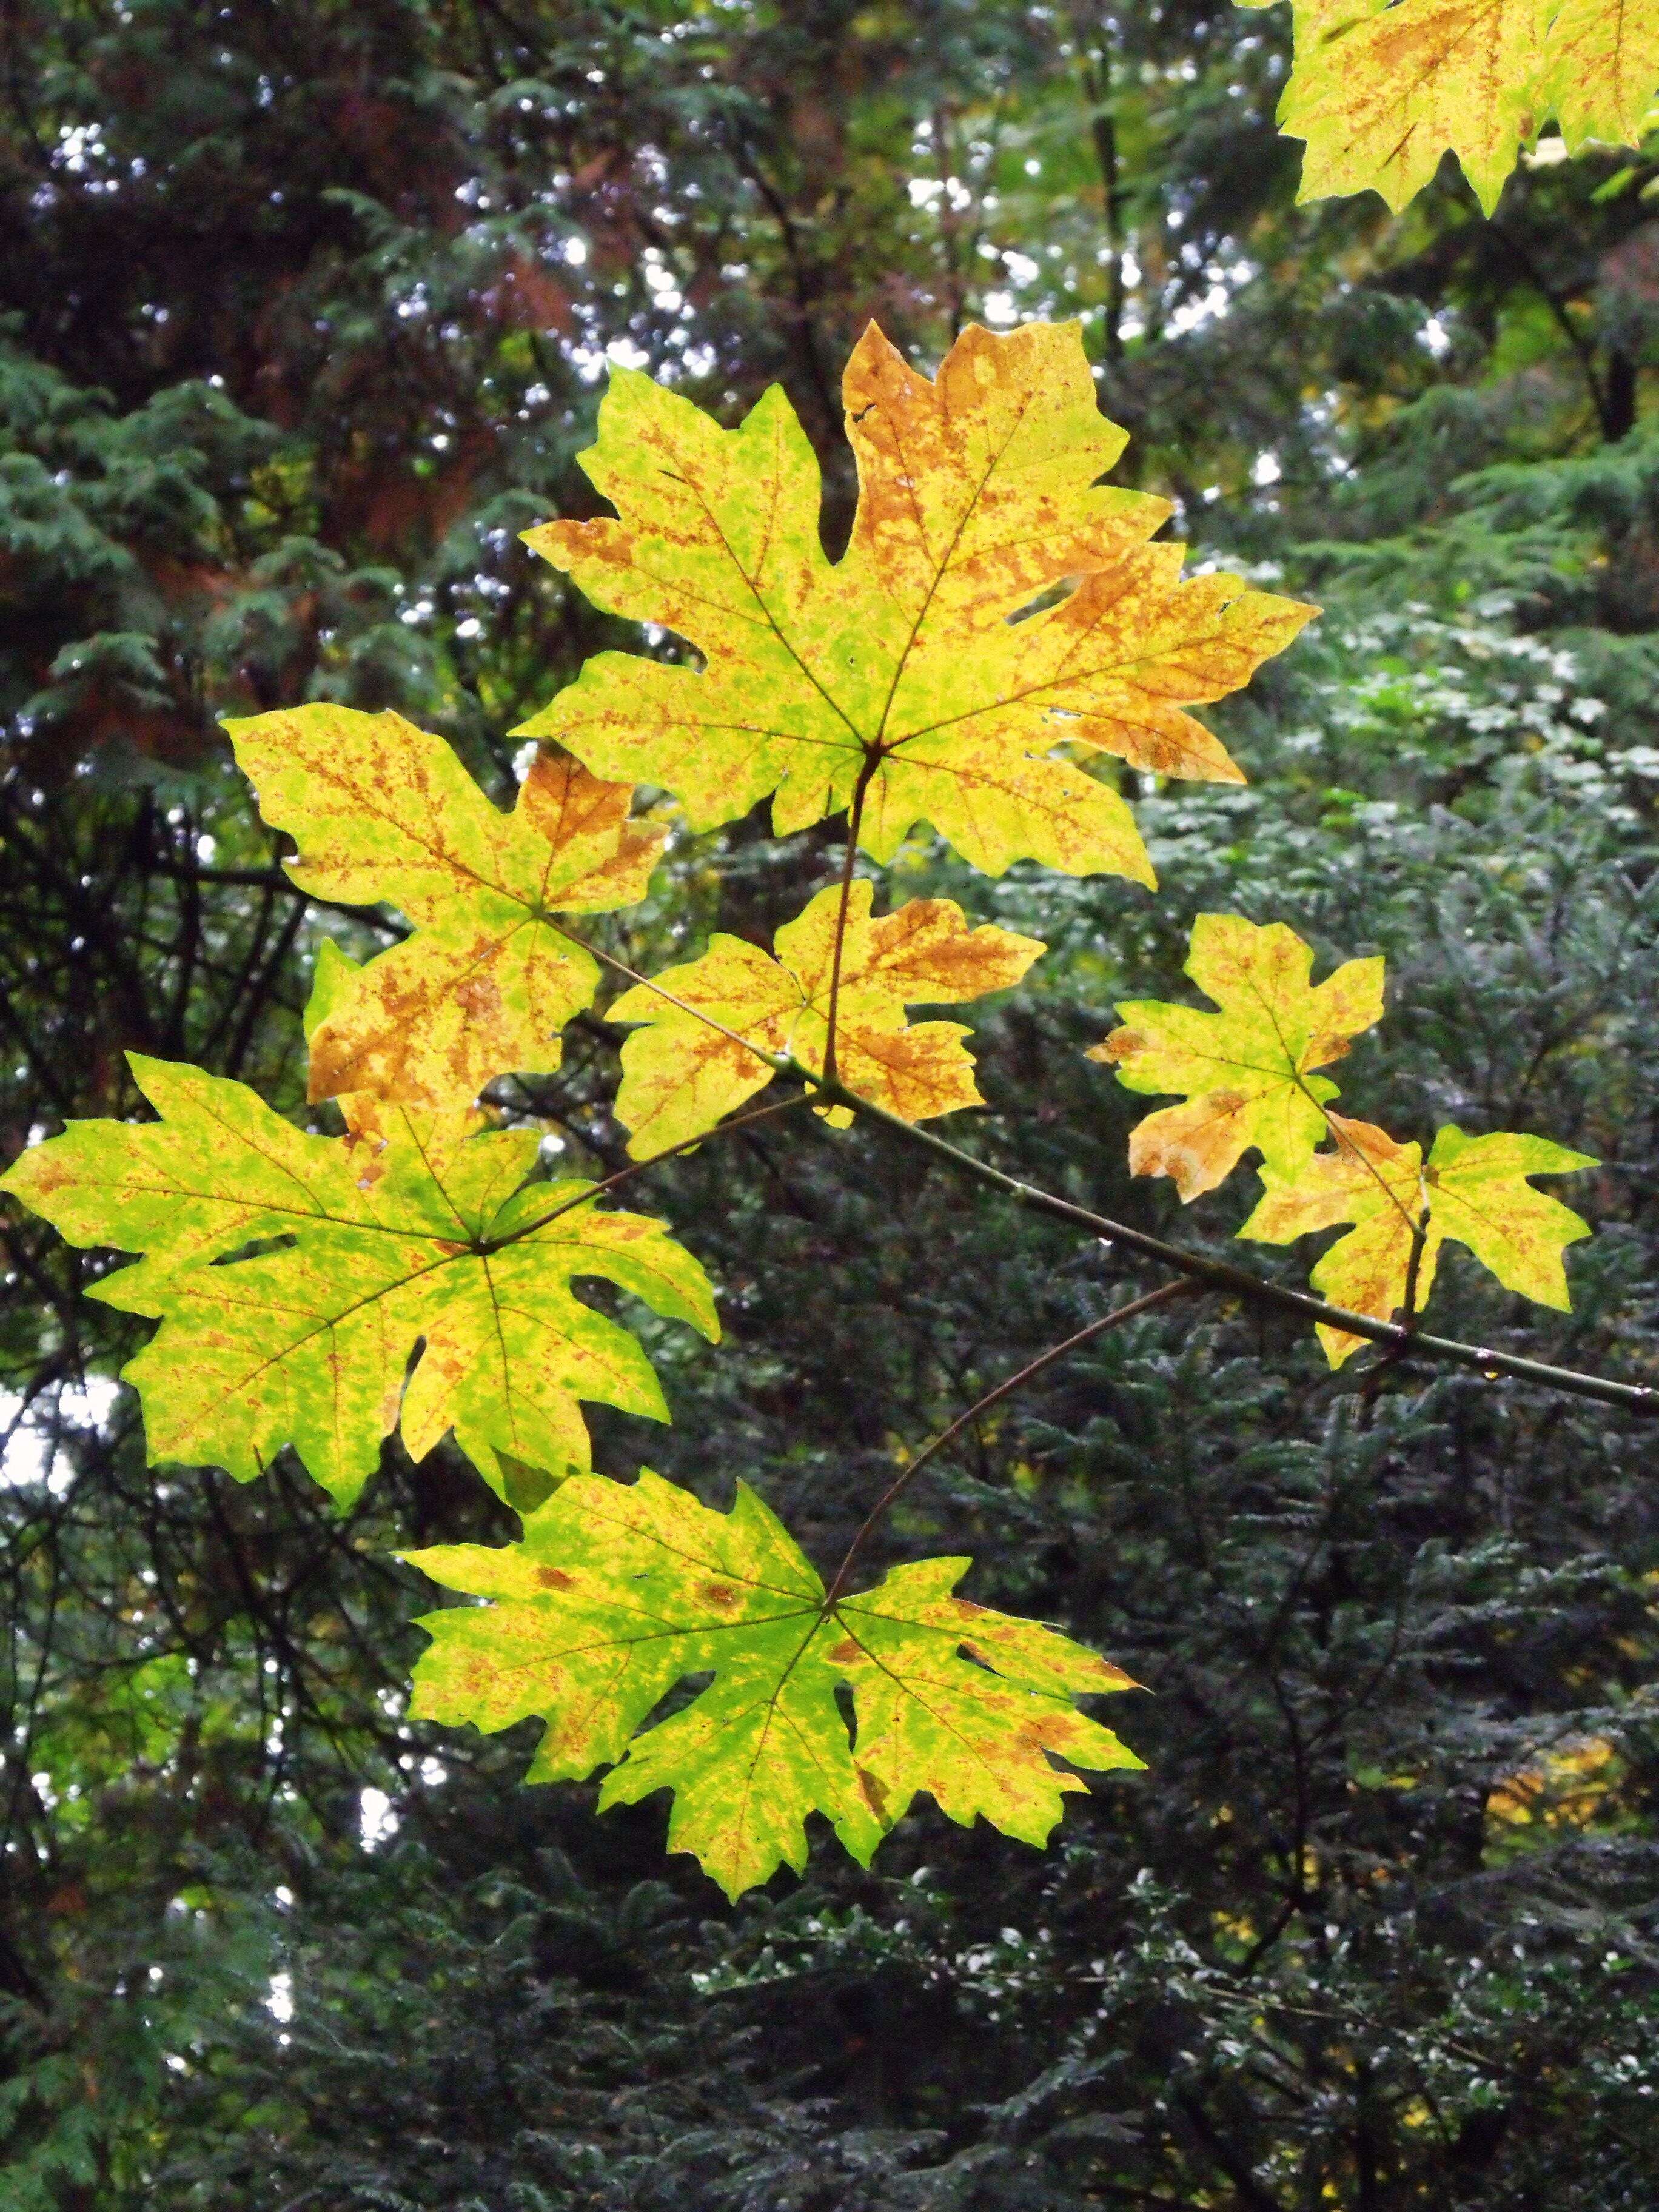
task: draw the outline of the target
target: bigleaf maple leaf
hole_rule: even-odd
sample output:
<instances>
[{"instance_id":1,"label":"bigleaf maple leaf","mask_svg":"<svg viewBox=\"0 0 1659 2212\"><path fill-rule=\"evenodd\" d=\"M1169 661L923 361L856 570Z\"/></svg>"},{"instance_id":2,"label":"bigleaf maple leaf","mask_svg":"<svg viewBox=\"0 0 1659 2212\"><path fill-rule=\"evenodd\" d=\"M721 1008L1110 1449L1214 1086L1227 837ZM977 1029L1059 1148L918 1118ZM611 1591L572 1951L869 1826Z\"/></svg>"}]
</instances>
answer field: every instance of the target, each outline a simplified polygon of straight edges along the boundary
<instances>
[{"instance_id":1,"label":"bigleaf maple leaf","mask_svg":"<svg viewBox=\"0 0 1659 2212\"><path fill-rule=\"evenodd\" d=\"M1417 1143L1401 1145L1376 1126L1329 1115L1338 1149L1306 1161L1291 1179L1264 1169L1265 1195L1239 1231L1240 1237L1278 1244L1345 1222L1355 1225L1319 1260L1310 1281L1323 1297L1349 1311L1390 1320L1405 1303L1415 1237L1423 1233L1413 1301L1420 1310L1434 1281L1440 1249L1449 1238L1463 1243L1505 1286L1534 1301L1565 1311L1571 1304L1562 1255L1567 1245L1591 1233L1581 1217L1528 1182L1531 1175L1574 1173L1597 1162L1539 1137L1504 1133L1472 1139L1454 1125L1439 1131L1425 1164ZM1341 1365L1364 1340L1322 1324L1317 1332L1333 1367Z\"/></svg>"},{"instance_id":2,"label":"bigleaf maple leaf","mask_svg":"<svg viewBox=\"0 0 1659 2212\"><path fill-rule=\"evenodd\" d=\"M584 466L619 519L542 525L526 539L610 611L667 627L704 655L702 671L612 652L599 654L520 734L554 737L600 775L666 786L698 829L737 819L769 793L780 836L855 805L863 847L884 863L917 822L931 823L975 867L995 874L1022 856L1077 874L1103 870L1153 882L1144 846L1123 799L1054 750L1111 753L1141 769L1190 778L1243 781L1222 745L1182 708L1233 691L1315 611L1218 574L1180 581L1182 548L1146 543L1169 512L1164 501L1097 484L1126 441L1100 414L1077 325L1037 325L1002 337L970 326L931 381L914 372L872 325L853 353L842 386L861 494L846 558L831 564L820 544L818 465L785 395L775 386L732 432L641 374L615 370Z\"/></svg>"},{"instance_id":3,"label":"bigleaf maple leaf","mask_svg":"<svg viewBox=\"0 0 1659 2212\"><path fill-rule=\"evenodd\" d=\"M730 1514L718 1513L647 1470L633 1486L576 1477L526 1520L523 1542L501 1548L445 1546L404 1555L442 1586L494 1601L425 1616L433 1645L416 1667L411 1715L495 1731L536 1715L547 1723L527 1780L580 1779L608 1763L600 1808L673 1790L669 1847L694 1854L731 1897L765 1880L780 1864L805 1865L806 1816L823 1814L860 1864L922 1790L963 1826L981 1815L1005 1832L1041 1844L1083 1781L1050 1764L1049 1753L1095 1771L1143 1764L1109 1731L1075 1710L1076 1695L1134 1687L1120 1670L1054 1631L961 1601L952 1591L971 1562L952 1558L893 1569L875 1589L828 1604L823 1584L782 1525L741 1481ZM684 1676L708 1673L714 1680L685 1708L639 1733L655 1706ZM836 1701L842 1684L853 1687L855 1741Z\"/></svg>"},{"instance_id":4,"label":"bigleaf maple leaf","mask_svg":"<svg viewBox=\"0 0 1659 2212\"><path fill-rule=\"evenodd\" d=\"M289 1443L316 1480L346 1504L376 1467L381 1439L396 1425L417 1460L453 1428L458 1443L505 1496L514 1472L501 1458L559 1474L590 1464L581 1399L666 1420L660 1386L636 1339L572 1294L574 1277L605 1277L663 1314L718 1337L711 1288L701 1266L653 1219L598 1211L582 1182L528 1182L540 1143L535 1132L481 1133L477 1119L354 1102L355 1133L346 1140L301 1133L240 1084L133 1054L134 1077L162 1119L153 1124L86 1121L21 1156L0 1185L52 1222L70 1242L145 1254L91 1291L108 1304L161 1321L160 1331L123 1372L142 1396L152 1460L216 1464L248 1480Z\"/></svg>"},{"instance_id":5,"label":"bigleaf maple leaf","mask_svg":"<svg viewBox=\"0 0 1659 2212\"><path fill-rule=\"evenodd\" d=\"M599 975L592 956L553 916L615 909L641 899L666 833L629 819L632 786L602 783L577 762L544 752L532 763L510 815L492 805L447 744L396 715L317 704L227 723L239 762L257 789L264 819L294 836L300 850L288 871L304 890L345 904L392 903L418 926L410 939L335 981L326 1013L311 1035L310 1094L313 1100L360 1091L416 1105L466 1106L494 1075L551 1072L560 1065L562 1025L592 1001Z\"/></svg>"},{"instance_id":6,"label":"bigleaf maple leaf","mask_svg":"<svg viewBox=\"0 0 1659 2212\"><path fill-rule=\"evenodd\" d=\"M707 953L628 992L609 1009L609 1019L643 1024L623 1045L617 1115L633 1133L629 1150L642 1158L701 1133L772 1080L773 1071L744 1042L775 1054L791 1054L817 1073L823 1067L841 889L831 885L775 934L775 960L744 939L717 933ZM856 878L849 887L836 1006L837 1070L848 1085L907 1121L918 1121L981 1103L962 1024L938 1020L907 1025L905 1005L969 1000L1014 985L1044 948L1042 942L989 925L970 929L954 902L915 900L884 918L871 919L872 885ZM843 1127L852 1115L836 1108L826 1117Z\"/></svg>"},{"instance_id":7,"label":"bigleaf maple leaf","mask_svg":"<svg viewBox=\"0 0 1659 2212\"><path fill-rule=\"evenodd\" d=\"M1276 1176L1292 1178L1327 1133L1322 1102L1338 1095L1335 1083L1312 1072L1346 1054L1353 1038L1382 1018L1384 961L1374 957L1347 962L1316 987L1311 987L1312 951L1285 924L1256 925L1241 917L1206 914L1194 922L1186 971L1221 1011L1210 1012L1162 1002L1128 1002L1117 1006L1125 1024L1086 1056L1113 1066L1120 1081L1138 1094L1187 1093L1187 1103L1152 1114L1136 1126L1129 1139L1130 1168L1135 1175L1170 1176L1185 1201L1217 1187L1252 1146Z\"/></svg>"},{"instance_id":8,"label":"bigleaf maple leaf","mask_svg":"<svg viewBox=\"0 0 1659 2212\"><path fill-rule=\"evenodd\" d=\"M1296 65L1280 104L1282 130L1307 142L1301 198L1375 188L1392 209L1400 210L1433 177L1446 150L1455 153L1484 210L1491 215L1522 144L1553 115L1571 152L1589 139L1638 143L1659 81L1659 9L1649 0L1295 0Z\"/></svg>"}]
</instances>

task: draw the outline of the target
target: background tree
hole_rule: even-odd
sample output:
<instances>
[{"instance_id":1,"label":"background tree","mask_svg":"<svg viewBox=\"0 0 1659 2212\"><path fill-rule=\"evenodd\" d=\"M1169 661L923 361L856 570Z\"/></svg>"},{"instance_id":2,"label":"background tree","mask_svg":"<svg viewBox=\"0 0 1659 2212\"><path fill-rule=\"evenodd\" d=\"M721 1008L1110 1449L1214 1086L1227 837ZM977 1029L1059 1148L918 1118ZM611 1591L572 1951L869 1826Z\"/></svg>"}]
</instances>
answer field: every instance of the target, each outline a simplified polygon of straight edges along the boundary
<instances>
[{"instance_id":1,"label":"background tree","mask_svg":"<svg viewBox=\"0 0 1659 2212\"><path fill-rule=\"evenodd\" d=\"M1183 532L1331 611L1218 724L1253 782L1142 799L1163 887L972 880L941 851L916 854L915 882L1056 948L981 1042L985 1143L1042 1180L1151 1224L1175 1204L1122 1167L1135 1103L1082 1059L1119 999L1170 996L1197 909L1287 919L1328 957L1386 951L1402 1012L1356 1050L1346 1083L1392 1125L1536 1126L1602 1158L1570 1320L1524 1326L1529 1348L1653 1379L1655 1097L1653 162L1613 149L1522 165L1487 224L1453 166L1398 219L1370 197L1293 208L1298 154L1271 129L1288 54L1280 10L413 6L151 4L10 9L0 123L0 604L3 604L0 1109L9 1152L66 1117L137 1111L121 1050L200 1060L300 1109L299 1003L319 939L374 950L388 926L297 898L216 735L216 717L318 698L399 709L451 738L500 796L511 788L510 728L604 642L629 642L517 546L526 523L595 509L578 471L606 359L650 368L731 420L781 378L830 474L832 535L851 519L833 375L868 315L930 367L963 322L1079 313L1134 481L1176 498ZM7 1397L3 2181L20 2207L1054 2206L1647 2205L1656 2175L1651 1441L1620 1415L1457 1377L1332 1380L1302 1336L1236 1312L1149 1316L988 1420L890 1530L889 1553L975 1552L978 1595L1061 1622L1156 1689L1121 1726L1152 1771L1074 1812L1054 1856L921 1819L866 1877L829 1862L730 1911L688 1862L662 1860L659 1802L592 1819L586 1789L521 1790L524 1747L407 1723L414 1584L392 1547L507 1535L513 1518L446 1455L386 1466L345 1521L291 1468L246 1491L216 1475L147 1473L134 1407L107 1382L143 1332L77 1294L92 1265L10 1214L0 1333ZM832 1558L897 1463L1004 1373L1142 1283L1107 1255L924 1177L878 1137L776 1149L763 1132L665 1170L652 1195L721 1282L729 1341L718 1358L654 1340L676 1426L601 1421L599 1465L653 1464L722 1504L740 1473ZM626 951L657 968L718 927L764 945L839 859L836 825L783 851L758 821L675 847ZM612 1033L594 1023L521 1104L586 1165L620 1166ZM1510 1300L1453 1268L1444 1293L1463 1332L1521 1342Z\"/></svg>"}]
</instances>

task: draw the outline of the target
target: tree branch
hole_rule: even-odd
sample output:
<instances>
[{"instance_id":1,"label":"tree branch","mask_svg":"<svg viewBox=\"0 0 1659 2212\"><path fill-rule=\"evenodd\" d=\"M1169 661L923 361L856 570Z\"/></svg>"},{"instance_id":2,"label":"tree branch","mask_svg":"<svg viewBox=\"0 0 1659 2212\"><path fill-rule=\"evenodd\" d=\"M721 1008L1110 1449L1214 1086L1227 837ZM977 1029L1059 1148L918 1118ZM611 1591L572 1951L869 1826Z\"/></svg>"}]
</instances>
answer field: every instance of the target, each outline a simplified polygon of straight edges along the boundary
<instances>
[{"instance_id":1,"label":"tree branch","mask_svg":"<svg viewBox=\"0 0 1659 2212\"><path fill-rule=\"evenodd\" d=\"M816 1074L797 1061L787 1070L828 1099L947 1163L953 1170L997 1188L1030 1210L1089 1231L1109 1244L1169 1267L1195 1281L1393 1350L1397 1358L1409 1355L1471 1369L1492 1380L1506 1376L1650 1416L1659 1412L1659 1388L1623 1382L1349 1312L1312 1296L1267 1280L1232 1263L1200 1255L1021 1181L916 1125L911 1124L835 1081Z\"/></svg>"}]
</instances>

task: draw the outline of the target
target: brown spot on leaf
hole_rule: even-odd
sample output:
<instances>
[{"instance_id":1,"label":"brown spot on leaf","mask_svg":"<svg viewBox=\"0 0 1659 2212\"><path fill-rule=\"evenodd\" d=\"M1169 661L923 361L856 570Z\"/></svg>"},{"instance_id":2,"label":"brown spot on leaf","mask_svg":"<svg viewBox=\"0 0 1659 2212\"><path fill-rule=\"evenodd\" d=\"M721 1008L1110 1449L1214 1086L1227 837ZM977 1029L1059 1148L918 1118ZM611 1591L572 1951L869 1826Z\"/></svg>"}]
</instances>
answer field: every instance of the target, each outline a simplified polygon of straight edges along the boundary
<instances>
[{"instance_id":1,"label":"brown spot on leaf","mask_svg":"<svg viewBox=\"0 0 1659 2212\"><path fill-rule=\"evenodd\" d=\"M710 1581L699 1586L698 1595L708 1603L722 1609L729 1609L738 1602L738 1592L728 1583L717 1581Z\"/></svg>"},{"instance_id":2,"label":"brown spot on leaf","mask_svg":"<svg viewBox=\"0 0 1659 2212\"><path fill-rule=\"evenodd\" d=\"M495 981L488 975L477 975L456 984L454 994L458 1001L474 1020L486 1020L495 1015L502 1006L501 994Z\"/></svg>"},{"instance_id":3,"label":"brown spot on leaf","mask_svg":"<svg viewBox=\"0 0 1659 2212\"><path fill-rule=\"evenodd\" d=\"M541 1588L550 1590L563 1590L573 1587L573 1578L568 1573L555 1567L544 1566L537 1570L535 1579Z\"/></svg>"}]
</instances>

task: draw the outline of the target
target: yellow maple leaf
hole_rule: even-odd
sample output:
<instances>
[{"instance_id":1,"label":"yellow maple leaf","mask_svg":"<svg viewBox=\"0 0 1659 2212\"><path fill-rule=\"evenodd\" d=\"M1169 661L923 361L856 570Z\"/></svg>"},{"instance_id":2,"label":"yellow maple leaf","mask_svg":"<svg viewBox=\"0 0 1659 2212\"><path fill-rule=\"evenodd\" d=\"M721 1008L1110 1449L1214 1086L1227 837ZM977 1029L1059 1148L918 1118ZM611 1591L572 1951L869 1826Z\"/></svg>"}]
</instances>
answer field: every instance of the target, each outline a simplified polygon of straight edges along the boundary
<instances>
[{"instance_id":1,"label":"yellow maple leaf","mask_svg":"<svg viewBox=\"0 0 1659 2212\"><path fill-rule=\"evenodd\" d=\"M1123 799L1054 749L1109 753L1156 773L1234 781L1243 779L1216 738L1182 709L1234 690L1315 611L1218 574L1180 582L1181 549L1145 543L1167 516L1164 501L1097 485L1125 441L1100 415L1078 326L1036 325L1002 337L970 326L931 381L911 370L873 325L854 351L843 386L861 496L847 557L831 564L820 543L817 462L784 393L775 386L732 432L641 374L614 371L585 469L620 519L543 525L526 538L610 611L666 627L704 655L704 669L602 653L519 733L556 738L599 774L665 785L700 830L738 818L769 793L780 836L856 805L863 848L885 863L917 822L928 822L978 869L996 874L1023 856L1074 874L1106 871L1153 883L1145 848Z\"/></svg>"},{"instance_id":2,"label":"yellow maple leaf","mask_svg":"<svg viewBox=\"0 0 1659 2212\"><path fill-rule=\"evenodd\" d=\"M74 1245L109 1245L146 1256L99 1281L90 1295L161 1326L122 1373L141 1392L152 1460L219 1465L250 1480L286 1445L342 1503L349 1503L378 1464L382 1440L395 1425L418 1461L448 1431L502 1495L514 1498L515 1466L560 1474L590 1462L581 1400L666 1421L669 1409L637 1339L574 1295L574 1279L605 1278L661 1314L719 1338L713 1289L699 1263L650 1218L600 1211L591 1182L532 1181L540 1145L535 1130L490 1131L477 1115L426 1111L350 1098L346 1139L296 1131L240 1083L132 1054L134 1078L161 1117L153 1123L87 1120L20 1155L0 1187L54 1224Z\"/></svg>"},{"instance_id":3,"label":"yellow maple leaf","mask_svg":"<svg viewBox=\"0 0 1659 2212\"><path fill-rule=\"evenodd\" d=\"M706 955L629 991L610 1008L610 1019L641 1024L623 1046L617 1116L633 1131L629 1152L644 1158L703 1133L772 1079L774 1071L747 1044L775 1054L790 1053L816 1073L823 1067L841 889L823 890L775 937L775 959L744 940L718 933ZM871 919L872 885L858 878L850 886L836 1004L837 1066L848 1086L912 1122L981 1103L960 1024L938 1020L907 1025L905 1005L969 1000L1015 984L1044 948L1042 942L989 925L970 929L954 902L915 900L886 917ZM826 1118L842 1127L853 1117L836 1108Z\"/></svg>"},{"instance_id":4,"label":"yellow maple leaf","mask_svg":"<svg viewBox=\"0 0 1659 2212\"><path fill-rule=\"evenodd\" d=\"M1541 103L1555 116L1568 147L1575 149L1592 137L1606 143L1640 144L1659 82L1659 9L1651 0L1563 0L1552 19L1545 49Z\"/></svg>"},{"instance_id":5,"label":"yellow maple leaf","mask_svg":"<svg viewBox=\"0 0 1659 2212\"><path fill-rule=\"evenodd\" d=\"M1591 1232L1580 1217L1527 1182L1531 1175L1569 1173L1597 1163L1541 1138L1506 1133L1472 1139L1453 1125L1440 1130L1425 1164L1418 1144L1400 1145L1376 1126L1329 1115L1337 1150L1315 1155L1290 1179L1263 1170L1264 1196L1238 1233L1243 1237L1278 1243L1344 1222L1356 1224L1324 1255L1311 1273L1310 1282L1322 1297L1349 1311L1389 1321L1405 1303L1413 1247L1421 1224L1423 1237L1414 1303L1420 1310L1434 1281L1441 1246L1449 1238L1462 1243L1507 1288L1563 1311L1571 1304L1562 1256L1566 1246ZM1340 1366L1364 1341L1357 1336L1322 1324L1317 1332L1333 1367Z\"/></svg>"},{"instance_id":6,"label":"yellow maple leaf","mask_svg":"<svg viewBox=\"0 0 1659 2212\"><path fill-rule=\"evenodd\" d=\"M1376 189L1392 209L1400 210L1431 179L1445 151L1455 153L1484 210L1491 214L1522 145L1553 115L1571 152L1590 137L1635 144L1659 79L1659 8L1649 0L1296 0L1296 66L1279 109L1283 131L1306 142L1301 198Z\"/></svg>"},{"instance_id":7,"label":"yellow maple leaf","mask_svg":"<svg viewBox=\"0 0 1659 2212\"><path fill-rule=\"evenodd\" d=\"M1086 1055L1112 1066L1124 1086L1140 1094L1187 1093L1187 1103L1147 1115L1130 1134L1129 1159L1133 1174L1172 1176L1184 1202L1218 1186L1252 1146L1279 1176L1292 1176L1327 1133L1322 1102L1337 1095L1337 1085L1311 1072L1346 1054L1354 1037L1382 1015L1383 960L1374 957L1346 963L1316 988L1311 987L1312 950L1284 924L1259 926L1237 915L1200 915L1194 922L1186 971L1221 1011L1210 1012L1160 1002L1127 1002L1117 1006L1125 1024Z\"/></svg>"},{"instance_id":8,"label":"yellow maple leaf","mask_svg":"<svg viewBox=\"0 0 1659 2212\"><path fill-rule=\"evenodd\" d=\"M549 1073L560 1065L562 1025L592 1000L599 974L592 956L551 917L615 909L641 899L666 833L629 820L631 787L602 782L575 760L543 752L532 764L510 815L492 805L447 744L397 716L318 704L227 723L239 762L257 788L264 819L293 835L300 848L288 871L304 890L348 904L390 903L417 926L410 939L358 969L335 953L321 966L312 1024L309 1094L313 1100L360 1091L413 1105L450 1107L469 1103L492 1077L510 1072Z\"/></svg>"},{"instance_id":9,"label":"yellow maple leaf","mask_svg":"<svg viewBox=\"0 0 1659 2212\"><path fill-rule=\"evenodd\" d=\"M954 1595L969 1559L934 1559L891 1568L874 1589L833 1598L788 1533L743 1481L723 1514L645 1469L632 1486L577 1475L525 1521L524 1541L499 1548L452 1544L404 1555L440 1584L489 1601L423 1617L433 1645L416 1666L411 1715L492 1732L538 1715L547 1724L527 1780L579 1779L609 1764L599 1807L637 1802L667 1787L675 1793L668 1847L693 1853L732 1898L806 1857L805 1819L823 1814L861 1865L922 1790L963 1826L981 1817L1007 1834L1041 1845L1084 1781L1050 1763L1050 1753L1093 1771L1139 1768L1142 1763L1112 1732L1076 1709L1077 1698L1136 1687L1123 1671L1048 1627L988 1609ZM689 1674L705 1678L696 1697L661 1717L664 1697Z\"/></svg>"}]
</instances>

